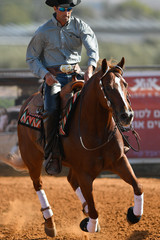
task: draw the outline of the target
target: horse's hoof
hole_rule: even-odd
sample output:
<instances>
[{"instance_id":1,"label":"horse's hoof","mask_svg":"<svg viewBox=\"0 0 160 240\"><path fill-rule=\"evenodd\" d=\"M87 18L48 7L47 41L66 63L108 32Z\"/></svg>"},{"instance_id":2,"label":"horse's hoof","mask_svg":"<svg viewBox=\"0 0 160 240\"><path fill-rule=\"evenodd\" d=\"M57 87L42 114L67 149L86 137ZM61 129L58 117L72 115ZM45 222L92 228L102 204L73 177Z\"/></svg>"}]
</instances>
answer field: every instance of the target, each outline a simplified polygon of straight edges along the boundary
<instances>
[{"instance_id":1,"label":"horse's hoof","mask_svg":"<svg viewBox=\"0 0 160 240\"><path fill-rule=\"evenodd\" d=\"M82 220L80 224L81 231L82 230L86 232L88 232L87 227L88 221L89 223L89 218L86 218Z\"/></svg>"},{"instance_id":2,"label":"horse's hoof","mask_svg":"<svg viewBox=\"0 0 160 240\"><path fill-rule=\"evenodd\" d=\"M80 224L80 227L82 231L88 232L87 227L88 221L89 223L89 218L86 218L82 220ZM97 230L96 232L100 232L100 226L98 223Z\"/></svg>"},{"instance_id":3,"label":"horse's hoof","mask_svg":"<svg viewBox=\"0 0 160 240\"><path fill-rule=\"evenodd\" d=\"M52 223L52 218L48 218L50 219L45 219L45 229L44 227L46 235L50 237L55 237L57 235L55 223L53 221Z\"/></svg>"},{"instance_id":4,"label":"horse's hoof","mask_svg":"<svg viewBox=\"0 0 160 240\"><path fill-rule=\"evenodd\" d=\"M129 223L134 224L139 222L141 218L141 216L135 216L133 212L133 207L130 207L128 210L127 215L127 219Z\"/></svg>"}]
</instances>

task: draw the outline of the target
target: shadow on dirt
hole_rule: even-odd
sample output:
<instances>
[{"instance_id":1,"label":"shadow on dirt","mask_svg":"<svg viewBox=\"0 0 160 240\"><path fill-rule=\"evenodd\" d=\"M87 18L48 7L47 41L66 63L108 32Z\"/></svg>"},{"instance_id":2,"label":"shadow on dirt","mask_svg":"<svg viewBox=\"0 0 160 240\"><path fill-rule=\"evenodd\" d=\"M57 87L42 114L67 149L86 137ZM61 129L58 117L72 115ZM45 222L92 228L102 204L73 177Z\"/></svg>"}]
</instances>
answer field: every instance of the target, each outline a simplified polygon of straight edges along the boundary
<instances>
[{"instance_id":1,"label":"shadow on dirt","mask_svg":"<svg viewBox=\"0 0 160 240\"><path fill-rule=\"evenodd\" d=\"M136 240L134 239L139 240L144 240L149 236L149 232L147 231L141 231L135 230L129 238L126 239L129 240Z\"/></svg>"}]
</instances>

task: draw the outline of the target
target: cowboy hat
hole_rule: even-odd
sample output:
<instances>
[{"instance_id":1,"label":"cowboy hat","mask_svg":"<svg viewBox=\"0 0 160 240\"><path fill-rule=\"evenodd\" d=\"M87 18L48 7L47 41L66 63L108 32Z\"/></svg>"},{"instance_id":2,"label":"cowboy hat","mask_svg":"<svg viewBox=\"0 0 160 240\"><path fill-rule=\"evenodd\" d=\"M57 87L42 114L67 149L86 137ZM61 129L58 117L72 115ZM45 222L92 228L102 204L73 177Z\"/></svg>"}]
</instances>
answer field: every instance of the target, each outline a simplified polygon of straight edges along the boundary
<instances>
[{"instance_id":1,"label":"cowboy hat","mask_svg":"<svg viewBox=\"0 0 160 240\"><path fill-rule=\"evenodd\" d=\"M80 0L46 0L45 2L48 6L52 7L54 6L58 7L56 6L67 7L65 8L70 7L74 7L80 3L82 1Z\"/></svg>"}]
</instances>

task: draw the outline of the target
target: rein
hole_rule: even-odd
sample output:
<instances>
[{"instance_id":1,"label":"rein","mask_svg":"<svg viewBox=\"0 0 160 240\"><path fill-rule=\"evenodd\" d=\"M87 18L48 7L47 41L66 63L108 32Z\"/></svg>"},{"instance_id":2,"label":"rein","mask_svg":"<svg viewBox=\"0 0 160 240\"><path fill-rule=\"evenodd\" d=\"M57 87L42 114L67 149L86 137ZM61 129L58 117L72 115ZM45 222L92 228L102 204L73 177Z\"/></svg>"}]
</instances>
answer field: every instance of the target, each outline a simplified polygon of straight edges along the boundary
<instances>
[{"instance_id":1,"label":"rein","mask_svg":"<svg viewBox=\"0 0 160 240\"><path fill-rule=\"evenodd\" d=\"M132 125L128 128L126 128L122 127L119 123L116 122L116 124L118 128L118 129L121 134L123 138L126 142L130 148L136 152L139 152L140 148L139 138L140 140L140 138L138 134L134 129ZM133 147L132 147L127 138L123 133L126 132L128 132L131 131L135 138L137 143L138 148L136 149Z\"/></svg>"},{"instance_id":2,"label":"rein","mask_svg":"<svg viewBox=\"0 0 160 240\"><path fill-rule=\"evenodd\" d=\"M108 139L102 144L97 146L98 147L88 148L86 147L84 143L81 135L80 126L80 120L82 108L82 98L81 96L80 105L79 119L78 124L78 130L79 134L80 142L83 148L88 151L94 151L99 149L103 147L108 143L109 143L111 139L112 139L116 132L117 128L117 126L115 125L113 130L109 135ZM84 95L84 92L83 93Z\"/></svg>"}]
</instances>

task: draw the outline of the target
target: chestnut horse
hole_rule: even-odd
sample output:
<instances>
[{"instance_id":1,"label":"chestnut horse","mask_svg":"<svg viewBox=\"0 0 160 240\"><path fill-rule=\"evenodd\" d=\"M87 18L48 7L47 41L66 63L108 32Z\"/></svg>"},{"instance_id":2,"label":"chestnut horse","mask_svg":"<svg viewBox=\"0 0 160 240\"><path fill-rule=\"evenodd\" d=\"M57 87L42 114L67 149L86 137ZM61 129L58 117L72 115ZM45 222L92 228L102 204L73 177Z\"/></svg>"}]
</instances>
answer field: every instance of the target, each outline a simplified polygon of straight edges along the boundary
<instances>
[{"instance_id":1,"label":"chestnut horse","mask_svg":"<svg viewBox=\"0 0 160 240\"><path fill-rule=\"evenodd\" d=\"M128 98L127 84L125 80L122 76L124 63L124 57L118 64L113 66L104 59L101 65L101 69L94 74L84 86L82 90L74 113L70 123L69 135L66 137L61 136L61 141L63 146L64 154L62 163L69 168L68 180L82 204L84 214L88 216L80 223L81 230L89 232L98 232L100 228L98 221L98 213L95 207L92 190L92 185L95 178L104 170L108 170L119 175L122 179L133 187L134 195L134 207L129 207L127 215L128 221L135 223L139 221L143 212L143 190L136 177L128 160L124 150L124 145L123 138L118 128L116 123L124 127L130 126L132 122L134 114ZM29 171L29 173L41 204L43 216L45 220L45 231L47 235L52 237L56 236L56 229L53 217L53 213L42 186L41 172L43 161L43 147L36 141L40 136L39 132L35 130L18 124L18 133L19 147L22 159ZM20 112L21 115L25 107L32 97L24 103Z\"/></svg>"}]
</instances>

